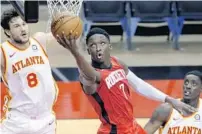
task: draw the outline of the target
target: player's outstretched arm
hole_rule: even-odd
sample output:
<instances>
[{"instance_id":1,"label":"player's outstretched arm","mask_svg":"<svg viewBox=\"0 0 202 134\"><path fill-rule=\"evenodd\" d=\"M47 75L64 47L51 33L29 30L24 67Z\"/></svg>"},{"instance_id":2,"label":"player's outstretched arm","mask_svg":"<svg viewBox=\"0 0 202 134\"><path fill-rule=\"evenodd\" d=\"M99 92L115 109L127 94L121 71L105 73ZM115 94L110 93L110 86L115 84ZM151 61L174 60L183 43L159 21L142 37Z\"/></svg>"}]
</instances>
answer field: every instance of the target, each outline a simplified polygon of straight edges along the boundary
<instances>
[{"instance_id":1,"label":"player's outstretched arm","mask_svg":"<svg viewBox=\"0 0 202 134\"><path fill-rule=\"evenodd\" d=\"M146 82L138 77L132 72L128 69L127 65L126 65L121 61L120 60L118 61L122 64L127 75L127 80L128 78L129 83L133 88L136 92L150 99L159 101L164 102L170 103L173 107L174 108L181 113L183 113L182 111L184 110L190 112L196 112L197 110L197 109L189 105L184 103L179 100L175 99L172 97L165 94L151 85Z\"/></svg>"},{"instance_id":2,"label":"player's outstretched arm","mask_svg":"<svg viewBox=\"0 0 202 134\"><path fill-rule=\"evenodd\" d=\"M172 112L172 107L171 105L167 103L165 103L161 104L159 107L158 106L155 110L152 115L152 116L145 126L144 128L147 133L148 134L154 134L158 129L166 124L169 119Z\"/></svg>"},{"instance_id":3,"label":"player's outstretched arm","mask_svg":"<svg viewBox=\"0 0 202 134\"><path fill-rule=\"evenodd\" d=\"M97 82L99 82L101 78L101 77L100 73L95 70L87 61L81 53L78 47L76 42L76 38L72 36L72 34L69 35L68 38L66 37L64 33L63 32L63 36L61 37L57 36L57 39L60 44L65 48L69 50L74 57L76 61L79 68L79 70L80 74L81 74L90 81Z\"/></svg>"},{"instance_id":4,"label":"player's outstretched arm","mask_svg":"<svg viewBox=\"0 0 202 134\"><path fill-rule=\"evenodd\" d=\"M98 84L90 80L87 80L84 75L80 74L79 78L81 85L82 88L85 93L86 94L91 95L95 93L98 85L96 85Z\"/></svg>"}]
</instances>

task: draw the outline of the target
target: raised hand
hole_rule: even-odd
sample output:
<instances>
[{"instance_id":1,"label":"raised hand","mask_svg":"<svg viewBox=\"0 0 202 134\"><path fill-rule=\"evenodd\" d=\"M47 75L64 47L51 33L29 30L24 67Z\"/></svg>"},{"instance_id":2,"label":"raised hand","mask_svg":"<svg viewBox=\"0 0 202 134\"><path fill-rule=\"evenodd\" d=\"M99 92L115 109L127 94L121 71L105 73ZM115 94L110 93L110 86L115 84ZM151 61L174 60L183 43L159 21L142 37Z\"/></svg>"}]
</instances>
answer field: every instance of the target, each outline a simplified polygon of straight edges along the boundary
<instances>
[{"instance_id":1,"label":"raised hand","mask_svg":"<svg viewBox=\"0 0 202 134\"><path fill-rule=\"evenodd\" d=\"M73 35L72 32L71 30L70 33L67 37L63 31L61 36L57 35L57 40L59 44L63 46L63 47L67 49L72 53L74 53L78 51L78 47L76 41L76 36L78 35Z\"/></svg>"},{"instance_id":2,"label":"raised hand","mask_svg":"<svg viewBox=\"0 0 202 134\"><path fill-rule=\"evenodd\" d=\"M195 108L189 105L184 103L181 101L180 100L169 97L167 97L166 100L166 102L170 103L173 107L175 109L183 115L185 113L182 111L191 112L194 113L192 112L196 112L199 111Z\"/></svg>"}]
</instances>

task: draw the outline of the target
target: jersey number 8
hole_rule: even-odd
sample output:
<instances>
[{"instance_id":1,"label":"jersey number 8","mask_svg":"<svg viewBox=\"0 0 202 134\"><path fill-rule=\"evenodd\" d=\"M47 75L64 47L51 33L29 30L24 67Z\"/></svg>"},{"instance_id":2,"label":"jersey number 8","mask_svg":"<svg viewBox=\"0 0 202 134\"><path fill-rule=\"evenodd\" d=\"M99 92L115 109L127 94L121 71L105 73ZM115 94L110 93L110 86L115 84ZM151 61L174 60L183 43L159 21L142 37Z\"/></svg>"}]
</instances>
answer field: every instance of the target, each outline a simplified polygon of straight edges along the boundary
<instances>
[{"instance_id":1,"label":"jersey number 8","mask_svg":"<svg viewBox=\"0 0 202 134\"><path fill-rule=\"evenodd\" d=\"M27 75L27 79L28 85L31 89L32 88L36 86L37 86L38 82L37 75L35 73L31 73Z\"/></svg>"}]
</instances>

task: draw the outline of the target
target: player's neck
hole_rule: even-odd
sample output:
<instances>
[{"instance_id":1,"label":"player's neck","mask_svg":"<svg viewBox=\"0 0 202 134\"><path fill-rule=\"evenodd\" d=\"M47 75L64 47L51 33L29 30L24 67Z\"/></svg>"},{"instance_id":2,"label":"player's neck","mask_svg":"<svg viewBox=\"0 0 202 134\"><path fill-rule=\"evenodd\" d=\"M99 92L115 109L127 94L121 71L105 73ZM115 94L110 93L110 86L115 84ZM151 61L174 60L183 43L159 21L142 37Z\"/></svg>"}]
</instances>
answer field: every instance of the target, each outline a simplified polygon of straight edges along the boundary
<instances>
[{"instance_id":1,"label":"player's neck","mask_svg":"<svg viewBox=\"0 0 202 134\"><path fill-rule=\"evenodd\" d=\"M9 40L10 43L13 43L11 44L20 49L25 49L29 47L30 43L28 40L26 43L20 43L16 42L13 40Z\"/></svg>"},{"instance_id":2,"label":"player's neck","mask_svg":"<svg viewBox=\"0 0 202 134\"><path fill-rule=\"evenodd\" d=\"M199 98L198 96L196 99L191 99L193 100L189 99L183 99L182 101L187 104L193 107L198 108Z\"/></svg>"},{"instance_id":3,"label":"player's neck","mask_svg":"<svg viewBox=\"0 0 202 134\"><path fill-rule=\"evenodd\" d=\"M106 62L100 63L93 60L92 61L92 65L94 68L103 69L110 69L112 67L111 62L110 60Z\"/></svg>"}]
</instances>

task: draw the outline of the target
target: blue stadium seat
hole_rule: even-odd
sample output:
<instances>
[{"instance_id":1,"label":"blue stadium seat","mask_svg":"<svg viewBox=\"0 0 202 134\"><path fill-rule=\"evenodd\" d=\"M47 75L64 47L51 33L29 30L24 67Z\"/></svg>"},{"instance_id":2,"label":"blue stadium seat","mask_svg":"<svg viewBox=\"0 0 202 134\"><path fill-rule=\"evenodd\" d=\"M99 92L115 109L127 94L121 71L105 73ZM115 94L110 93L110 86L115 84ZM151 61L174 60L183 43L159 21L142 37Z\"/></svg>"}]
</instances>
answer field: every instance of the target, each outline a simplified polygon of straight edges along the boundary
<instances>
[{"instance_id":1,"label":"blue stadium seat","mask_svg":"<svg viewBox=\"0 0 202 134\"><path fill-rule=\"evenodd\" d=\"M178 17L178 34L181 35L184 24L185 19L186 20L190 20L193 21L202 20L202 10L201 5L202 7L202 1L177 1L176 3L177 7Z\"/></svg>"},{"instance_id":2,"label":"blue stadium seat","mask_svg":"<svg viewBox=\"0 0 202 134\"><path fill-rule=\"evenodd\" d=\"M202 20L202 10L201 5L202 7L202 1L178 1L177 4L178 16L183 17L186 19L201 20Z\"/></svg>"},{"instance_id":3,"label":"blue stadium seat","mask_svg":"<svg viewBox=\"0 0 202 134\"><path fill-rule=\"evenodd\" d=\"M163 18L168 17L172 16L171 15L170 4L172 4L168 1L133 1L132 3L131 1L132 17L140 17L141 21L152 21L150 22L157 21L164 21Z\"/></svg>"},{"instance_id":4,"label":"blue stadium seat","mask_svg":"<svg viewBox=\"0 0 202 134\"><path fill-rule=\"evenodd\" d=\"M119 20L125 16L125 6L123 1L114 2L112 1L85 1L84 4L84 11L85 17L88 21L89 20L96 22L116 22L121 21Z\"/></svg>"},{"instance_id":5,"label":"blue stadium seat","mask_svg":"<svg viewBox=\"0 0 202 134\"><path fill-rule=\"evenodd\" d=\"M173 43L173 47L174 49L178 49L177 34L177 30L176 32L177 26L177 18L176 5L174 2L166 1L131 1L131 31L127 34L132 37L136 32L138 22L165 22L165 20L168 24L169 29L170 31L173 35L174 42Z\"/></svg>"},{"instance_id":6,"label":"blue stadium seat","mask_svg":"<svg viewBox=\"0 0 202 134\"><path fill-rule=\"evenodd\" d=\"M126 2L122 1L84 1L83 4L83 10L82 15L84 22L84 31L83 36L85 37L89 31L91 27L92 24L96 22L97 23L105 23L116 22L120 22L123 30L125 30L127 26L125 19L126 19L126 10L125 5L126 7Z\"/></svg>"}]
</instances>

